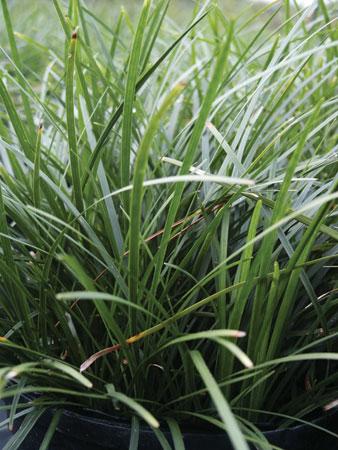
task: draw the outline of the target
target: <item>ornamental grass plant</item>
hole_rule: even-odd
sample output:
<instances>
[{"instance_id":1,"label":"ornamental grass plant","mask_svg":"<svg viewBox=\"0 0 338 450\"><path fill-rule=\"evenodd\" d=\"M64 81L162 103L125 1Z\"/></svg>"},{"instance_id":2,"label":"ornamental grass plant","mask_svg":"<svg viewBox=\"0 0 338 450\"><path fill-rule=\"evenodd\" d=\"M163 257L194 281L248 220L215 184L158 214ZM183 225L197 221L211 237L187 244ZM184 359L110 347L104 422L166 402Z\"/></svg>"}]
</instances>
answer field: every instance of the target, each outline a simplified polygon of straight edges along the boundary
<instances>
[{"instance_id":1,"label":"ornamental grass plant","mask_svg":"<svg viewBox=\"0 0 338 450\"><path fill-rule=\"evenodd\" d=\"M41 449L47 449L58 422L58 410L83 407L130 418L135 435L144 421L153 428L164 449L171 448L161 429L169 424L176 450L182 450L184 424L210 423L226 431L235 450L272 448L255 425L263 422L279 428L309 421L312 414L334 406L337 396L338 285L337 280L338 231L337 208L338 189L337 88L338 37L335 5L321 0L307 8L292 7L288 0L228 15L222 8L205 0L190 8L185 23L168 15L169 0L143 1L131 19L124 9L111 21L82 0L50 1L48 13L42 8L35 11L30 31L20 32L20 13L10 14L16 1L1 0L0 121L0 366L1 399L13 399L1 407L9 412L1 427L12 427L16 417L23 418L23 424L4 449L17 450L45 409L55 407L55 415ZM41 393L30 405L21 399L23 393ZM130 450L138 449L137 437L132 441Z\"/></svg>"}]
</instances>

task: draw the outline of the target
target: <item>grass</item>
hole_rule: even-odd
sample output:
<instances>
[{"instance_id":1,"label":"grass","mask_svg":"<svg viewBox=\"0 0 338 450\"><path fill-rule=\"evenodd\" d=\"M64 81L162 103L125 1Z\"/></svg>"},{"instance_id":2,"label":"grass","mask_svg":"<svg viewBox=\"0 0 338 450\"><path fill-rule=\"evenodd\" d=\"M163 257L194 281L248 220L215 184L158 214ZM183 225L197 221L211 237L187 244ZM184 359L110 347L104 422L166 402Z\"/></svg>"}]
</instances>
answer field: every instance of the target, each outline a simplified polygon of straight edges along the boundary
<instances>
[{"instance_id":1,"label":"grass","mask_svg":"<svg viewBox=\"0 0 338 450\"><path fill-rule=\"evenodd\" d=\"M291 8L289 1L273 3L252 14L250 7L233 17L208 1L187 9L186 23L172 19L170 2L145 0L134 18L123 9L110 24L105 22L105 14L79 0L64 3L54 0L48 7L49 24L42 28L38 25L47 19L47 10L34 10L32 30L24 29L21 16L7 0L1 0L3 25L0 72L0 251L0 377L2 398L12 398L7 422L12 428L15 417L26 417L6 448L18 449L44 410L51 405L89 407L112 414L115 410L132 420L131 448L137 449L140 421L151 425L163 448L171 448L158 427L167 420L175 449L183 449L182 423L206 421L226 430L235 450L248 449L250 441L257 449L273 448L251 424L269 422L271 427L284 427L306 421L337 399L337 258L338 254L337 203L337 39L335 6L322 1L308 9ZM47 450L61 414L57 412L40 447ZM31 408L21 400L21 393L41 392Z\"/></svg>"}]
</instances>

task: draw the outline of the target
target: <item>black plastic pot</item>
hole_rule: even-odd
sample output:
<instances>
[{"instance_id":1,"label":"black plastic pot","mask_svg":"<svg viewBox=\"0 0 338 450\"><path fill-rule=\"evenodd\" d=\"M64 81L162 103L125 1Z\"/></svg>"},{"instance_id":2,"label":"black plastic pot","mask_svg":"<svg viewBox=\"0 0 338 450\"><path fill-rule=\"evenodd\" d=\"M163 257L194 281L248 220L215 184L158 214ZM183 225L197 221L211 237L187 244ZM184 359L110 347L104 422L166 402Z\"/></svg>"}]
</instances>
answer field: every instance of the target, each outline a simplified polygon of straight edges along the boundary
<instances>
[{"instance_id":1,"label":"black plastic pot","mask_svg":"<svg viewBox=\"0 0 338 450\"><path fill-rule=\"evenodd\" d=\"M87 410L80 412L64 411L50 446L50 450L98 450L102 449L123 450L128 450L129 446L131 429L129 423L119 418L113 417ZM285 450L338 450L338 439L331 435L308 425L301 425L283 430L265 431L264 434L269 442ZM195 429L184 429L184 439L186 450L233 450L226 434L217 429ZM25 440L20 449L25 450L35 450L39 448L52 416L52 411L47 411L40 419ZM162 448L151 428L142 425L140 430L139 441L139 450L161 450ZM338 410L335 410L313 421L315 425L325 428L338 434ZM171 444L171 440L169 431L165 429L161 430ZM15 425L19 427L19 422Z\"/></svg>"}]
</instances>

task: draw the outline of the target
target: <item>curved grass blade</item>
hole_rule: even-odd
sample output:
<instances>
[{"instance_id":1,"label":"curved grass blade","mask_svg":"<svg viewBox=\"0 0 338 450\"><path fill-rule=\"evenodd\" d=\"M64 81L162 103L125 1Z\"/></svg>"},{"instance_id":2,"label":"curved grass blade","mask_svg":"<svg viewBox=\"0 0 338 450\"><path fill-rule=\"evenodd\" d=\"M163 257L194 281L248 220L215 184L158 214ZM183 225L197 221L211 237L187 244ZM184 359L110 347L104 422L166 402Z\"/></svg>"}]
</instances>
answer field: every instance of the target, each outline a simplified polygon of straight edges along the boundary
<instances>
[{"instance_id":1,"label":"curved grass blade","mask_svg":"<svg viewBox=\"0 0 338 450\"><path fill-rule=\"evenodd\" d=\"M167 421L171 434L174 446L174 450L185 450L186 448L184 442L182 433L178 424L177 421L171 418L168 418Z\"/></svg>"},{"instance_id":2,"label":"curved grass blade","mask_svg":"<svg viewBox=\"0 0 338 450\"><path fill-rule=\"evenodd\" d=\"M72 292L65 292L57 294L56 297L59 300L67 301L72 300L89 300L108 301L126 306L130 308L133 308L145 314L145 315L149 315L154 318L157 318L153 314L146 309L139 305L135 304L135 303L124 299L114 295L109 294L104 292L90 291L74 291Z\"/></svg>"},{"instance_id":3,"label":"curved grass blade","mask_svg":"<svg viewBox=\"0 0 338 450\"><path fill-rule=\"evenodd\" d=\"M195 350L190 352L191 357L195 366L208 390L210 396L221 419L224 424L225 428L235 450L249 450L249 447L232 412L230 407L223 394L206 364L201 355L198 351Z\"/></svg>"}]
</instances>

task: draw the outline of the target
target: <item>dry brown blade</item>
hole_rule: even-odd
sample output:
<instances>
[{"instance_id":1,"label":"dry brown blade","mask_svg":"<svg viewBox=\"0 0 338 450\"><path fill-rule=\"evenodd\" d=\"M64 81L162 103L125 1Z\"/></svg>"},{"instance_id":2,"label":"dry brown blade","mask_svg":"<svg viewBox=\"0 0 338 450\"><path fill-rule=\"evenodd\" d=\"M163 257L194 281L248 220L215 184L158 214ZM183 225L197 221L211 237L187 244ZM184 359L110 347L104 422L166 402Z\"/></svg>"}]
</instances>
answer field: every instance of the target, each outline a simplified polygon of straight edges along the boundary
<instances>
[{"instance_id":1,"label":"dry brown blade","mask_svg":"<svg viewBox=\"0 0 338 450\"><path fill-rule=\"evenodd\" d=\"M108 347L97 352L92 355L85 361L81 364L80 368L80 372L82 372L89 368L96 360L113 352L118 352L121 348L121 344L115 344L115 345ZM123 343L126 345L130 345L150 335L146 330L130 337ZM228 330L232 332L231 337L237 338L241 338L246 336L245 332L238 330Z\"/></svg>"},{"instance_id":2,"label":"dry brown blade","mask_svg":"<svg viewBox=\"0 0 338 450\"><path fill-rule=\"evenodd\" d=\"M81 364L80 368L80 372L84 371L88 368L98 359L110 353L119 351L121 348L121 344L118 343L106 348L99 351L90 356L85 362ZM125 341L125 345L129 345L134 343L138 341L144 337L145 335L144 331L130 337Z\"/></svg>"},{"instance_id":3,"label":"dry brown blade","mask_svg":"<svg viewBox=\"0 0 338 450\"><path fill-rule=\"evenodd\" d=\"M99 351L89 357L85 362L81 364L80 368L80 372L84 371L92 365L97 359L115 351L117 351L121 348L121 344L116 344L112 346Z\"/></svg>"}]
</instances>

